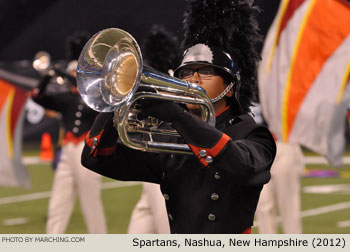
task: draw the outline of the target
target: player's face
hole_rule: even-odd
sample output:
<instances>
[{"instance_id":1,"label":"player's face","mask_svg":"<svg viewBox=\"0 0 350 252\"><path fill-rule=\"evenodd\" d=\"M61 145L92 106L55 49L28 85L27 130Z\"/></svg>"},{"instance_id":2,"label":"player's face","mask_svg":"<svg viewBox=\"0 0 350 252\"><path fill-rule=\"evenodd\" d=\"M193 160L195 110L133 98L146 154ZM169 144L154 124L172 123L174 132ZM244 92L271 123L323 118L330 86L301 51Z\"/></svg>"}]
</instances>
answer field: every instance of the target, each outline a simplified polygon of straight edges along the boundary
<instances>
[{"instance_id":1,"label":"player's face","mask_svg":"<svg viewBox=\"0 0 350 252\"><path fill-rule=\"evenodd\" d=\"M226 85L223 78L216 73L214 68L204 65L195 65L182 69L179 73L179 77L184 80L197 84L205 90L208 96L212 99L216 97L222 93L226 89ZM226 107L226 101L224 98L214 104L214 108L217 113L222 109ZM187 104L188 109L193 110L198 110L200 105ZM225 95L230 97L234 94L232 90Z\"/></svg>"}]
</instances>

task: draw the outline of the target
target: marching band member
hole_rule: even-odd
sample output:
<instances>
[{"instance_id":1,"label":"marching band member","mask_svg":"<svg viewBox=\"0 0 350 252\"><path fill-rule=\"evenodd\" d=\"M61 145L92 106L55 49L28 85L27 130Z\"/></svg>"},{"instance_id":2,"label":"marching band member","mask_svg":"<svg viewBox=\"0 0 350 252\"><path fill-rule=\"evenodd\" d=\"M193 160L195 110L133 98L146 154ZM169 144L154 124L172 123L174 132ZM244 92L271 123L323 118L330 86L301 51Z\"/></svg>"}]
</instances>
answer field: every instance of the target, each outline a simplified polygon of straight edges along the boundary
<instances>
[{"instance_id":1,"label":"marching band member","mask_svg":"<svg viewBox=\"0 0 350 252\"><path fill-rule=\"evenodd\" d=\"M79 195L80 204L87 227L88 233L106 233L107 231L103 207L101 199L101 176L84 168L81 164L80 159L81 154L84 144L84 139L96 116L97 112L89 108L83 101L77 89L75 81L76 69L77 63L76 59L79 55L80 51L87 40L85 35L78 33L67 39L71 54L77 56L72 58L67 68L67 73L74 77L69 77L70 86L68 91L51 94L45 94L45 89L47 85L42 84L32 92L33 100L44 107L61 113L64 132L63 146L60 158L54 177L51 195L49 202L48 213L48 217L46 227L46 233L64 233L68 225L77 195Z\"/></svg>"},{"instance_id":2,"label":"marching band member","mask_svg":"<svg viewBox=\"0 0 350 252\"><path fill-rule=\"evenodd\" d=\"M185 155L166 153L152 153L133 150L118 142L118 133L113 126L113 113L99 113L87 137L82 156L82 164L89 169L105 176L120 180L134 180L145 181L159 184L165 200L171 233L250 233L259 196L264 184L270 180L270 169L276 153L275 142L269 130L262 126L257 125L248 112L256 91L256 62L259 58L254 46L258 36L258 29L254 15L256 11L248 1L236 0L187 0L187 8L185 14L185 35L183 43L185 49L182 62L174 72L174 76L201 86L212 100L216 114L216 126L212 127L200 119L199 105L187 104L185 108L171 101L149 102L138 115L139 119L152 116L171 124L181 136L180 143L186 143L191 149L194 155ZM166 123L159 127L167 127ZM168 136L160 136L164 138L171 138Z\"/></svg>"}]
</instances>

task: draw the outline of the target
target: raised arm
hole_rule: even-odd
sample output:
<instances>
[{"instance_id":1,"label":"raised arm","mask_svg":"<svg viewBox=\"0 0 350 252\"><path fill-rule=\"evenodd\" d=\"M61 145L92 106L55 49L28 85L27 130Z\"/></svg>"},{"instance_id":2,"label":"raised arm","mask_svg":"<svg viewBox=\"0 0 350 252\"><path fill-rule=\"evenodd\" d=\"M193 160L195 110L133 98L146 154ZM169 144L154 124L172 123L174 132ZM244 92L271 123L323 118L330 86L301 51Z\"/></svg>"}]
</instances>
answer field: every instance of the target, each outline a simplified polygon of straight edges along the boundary
<instances>
[{"instance_id":1,"label":"raised arm","mask_svg":"<svg viewBox=\"0 0 350 252\"><path fill-rule=\"evenodd\" d=\"M256 125L253 119L248 115L236 117L231 126L227 127L222 131L209 125L194 115L188 112L179 106L171 102L165 102L160 105L151 106L144 111L142 116L151 115L163 120L172 122L174 127L184 139L200 162L203 167L209 168L213 166L231 175L233 180L239 184L263 184L268 182L270 178L270 173L269 171L275 156L276 150L275 142L270 132L265 127Z\"/></svg>"}]
</instances>

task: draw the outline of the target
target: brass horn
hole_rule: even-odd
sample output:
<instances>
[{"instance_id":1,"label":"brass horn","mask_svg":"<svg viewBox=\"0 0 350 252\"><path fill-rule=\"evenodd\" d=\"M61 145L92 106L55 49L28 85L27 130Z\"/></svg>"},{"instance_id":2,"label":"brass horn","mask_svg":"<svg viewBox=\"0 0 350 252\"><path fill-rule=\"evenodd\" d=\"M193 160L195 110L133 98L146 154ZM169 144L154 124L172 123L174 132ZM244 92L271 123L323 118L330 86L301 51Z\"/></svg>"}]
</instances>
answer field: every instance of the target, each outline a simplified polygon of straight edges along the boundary
<instances>
[{"instance_id":1,"label":"brass horn","mask_svg":"<svg viewBox=\"0 0 350 252\"><path fill-rule=\"evenodd\" d=\"M49 70L51 66L51 58L50 54L44 51L40 51L35 54L32 64L33 68L39 72L44 72Z\"/></svg>"},{"instance_id":2,"label":"brass horn","mask_svg":"<svg viewBox=\"0 0 350 252\"><path fill-rule=\"evenodd\" d=\"M153 152L166 152L188 154L192 154L188 145L153 141L153 135L164 135L179 136L175 130L158 129L159 123L155 118L148 118L141 121L137 120L137 113L141 110L138 100L148 99L169 100L184 104L188 103L200 105L202 117L210 126L215 126L215 112L211 101L202 88L195 84L160 73L144 65L140 49L135 39L127 32L117 28L108 28L97 33L89 40L80 54L77 70L77 86L82 97L88 106L99 112L114 112L114 123L118 131L120 138L125 145L134 149ZM137 140L132 133L148 134L150 140Z\"/></svg>"},{"instance_id":3,"label":"brass horn","mask_svg":"<svg viewBox=\"0 0 350 252\"><path fill-rule=\"evenodd\" d=\"M69 80L71 84L75 86L76 81L75 77L71 75L71 74L64 70L62 70L63 66L62 65L58 63L54 64L51 60L51 57L49 53L45 51L40 51L35 54L32 63L33 68L38 72L42 74L47 75L53 76L56 75L56 82L60 85L64 84L66 80L62 79L65 78Z\"/></svg>"}]
</instances>

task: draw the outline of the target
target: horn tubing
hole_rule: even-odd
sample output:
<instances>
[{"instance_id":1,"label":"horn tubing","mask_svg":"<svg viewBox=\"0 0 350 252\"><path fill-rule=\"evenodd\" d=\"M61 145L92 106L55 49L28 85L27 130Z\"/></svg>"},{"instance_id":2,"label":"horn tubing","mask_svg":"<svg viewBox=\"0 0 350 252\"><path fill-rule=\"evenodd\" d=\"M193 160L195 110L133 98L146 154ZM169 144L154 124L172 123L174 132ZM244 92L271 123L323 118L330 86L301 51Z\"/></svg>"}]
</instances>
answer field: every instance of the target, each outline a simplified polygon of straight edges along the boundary
<instances>
[{"instance_id":1,"label":"horn tubing","mask_svg":"<svg viewBox=\"0 0 350 252\"><path fill-rule=\"evenodd\" d=\"M93 109L102 112L110 112L114 111L114 125L118 131L120 139L124 144L130 148L144 151L159 152L168 152L186 154L193 154L188 145L184 144L165 143L161 142L131 140L128 134L129 118L129 114L135 115L131 107L140 99L148 99L169 100L180 103L188 103L200 105L202 120L206 122L211 126L215 126L215 111L212 103L203 88L197 85L156 71L149 67L144 66L140 49L136 41L129 33L117 28L110 28L101 31L94 35L86 44L79 58L77 72L77 80L78 88L84 101ZM150 88L157 92L147 92L139 90L142 87Z\"/></svg>"}]
</instances>

